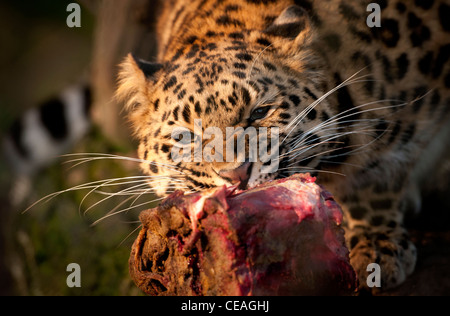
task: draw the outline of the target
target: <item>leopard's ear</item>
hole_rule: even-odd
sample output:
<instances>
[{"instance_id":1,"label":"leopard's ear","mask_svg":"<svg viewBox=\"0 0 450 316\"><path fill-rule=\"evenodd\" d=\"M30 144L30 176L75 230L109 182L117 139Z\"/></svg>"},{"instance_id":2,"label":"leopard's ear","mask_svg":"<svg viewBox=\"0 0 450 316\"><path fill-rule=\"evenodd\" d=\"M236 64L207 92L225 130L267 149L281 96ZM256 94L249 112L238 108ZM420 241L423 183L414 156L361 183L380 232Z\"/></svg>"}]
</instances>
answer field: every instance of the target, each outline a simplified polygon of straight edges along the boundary
<instances>
[{"instance_id":1,"label":"leopard's ear","mask_svg":"<svg viewBox=\"0 0 450 316\"><path fill-rule=\"evenodd\" d=\"M283 56L283 62L292 68L302 72L308 71L311 75L319 73L319 69L323 66L318 58L313 48L316 37L314 28L308 13L302 8L296 5L291 5L282 11L280 15L265 29L264 33L270 36L271 47L275 49L279 55Z\"/></svg>"},{"instance_id":2,"label":"leopard's ear","mask_svg":"<svg viewBox=\"0 0 450 316\"><path fill-rule=\"evenodd\" d=\"M118 88L115 96L120 100L125 101L127 110L128 109L135 107L146 102L146 98L150 85L156 81L160 72L163 68L163 64L148 62L137 58L130 53L120 65L119 80Z\"/></svg>"},{"instance_id":3,"label":"leopard's ear","mask_svg":"<svg viewBox=\"0 0 450 316\"><path fill-rule=\"evenodd\" d=\"M147 79L155 79L155 74L163 68L163 65L159 63L144 61L146 60L136 58L133 54L129 54L126 58L132 58L134 62L139 68L143 73Z\"/></svg>"},{"instance_id":4,"label":"leopard's ear","mask_svg":"<svg viewBox=\"0 0 450 316\"><path fill-rule=\"evenodd\" d=\"M313 31L310 19L307 12L297 5L292 5L283 10L282 12L274 21L270 26L266 28L264 32L269 35L277 38L281 42L284 47L288 46L292 49L310 44L313 35Z\"/></svg>"}]
</instances>

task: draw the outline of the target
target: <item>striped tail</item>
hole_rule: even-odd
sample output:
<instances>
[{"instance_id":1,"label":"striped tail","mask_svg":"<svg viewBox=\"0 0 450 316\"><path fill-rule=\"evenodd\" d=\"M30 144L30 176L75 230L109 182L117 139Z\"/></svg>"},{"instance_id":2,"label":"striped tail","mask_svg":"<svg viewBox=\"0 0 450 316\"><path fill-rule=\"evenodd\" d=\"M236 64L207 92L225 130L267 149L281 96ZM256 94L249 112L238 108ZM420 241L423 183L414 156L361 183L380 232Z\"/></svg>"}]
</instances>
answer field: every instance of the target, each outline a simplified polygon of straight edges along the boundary
<instances>
[{"instance_id":1,"label":"striped tail","mask_svg":"<svg viewBox=\"0 0 450 316\"><path fill-rule=\"evenodd\" d=\"M25 181L30 182L31 177L41 170L55 161L57 157L68 152L90 129L91 123L89 112L91 105L91 92L89 87L84 85L77 85L66 88L59 94L36 107L26 111L21 117L14 122L4 140L2 145L5 156L16 178L13 186L11 198L14 204L20 203L27 194L26 185L19 183Z\"/></svg>"}]
</instances>

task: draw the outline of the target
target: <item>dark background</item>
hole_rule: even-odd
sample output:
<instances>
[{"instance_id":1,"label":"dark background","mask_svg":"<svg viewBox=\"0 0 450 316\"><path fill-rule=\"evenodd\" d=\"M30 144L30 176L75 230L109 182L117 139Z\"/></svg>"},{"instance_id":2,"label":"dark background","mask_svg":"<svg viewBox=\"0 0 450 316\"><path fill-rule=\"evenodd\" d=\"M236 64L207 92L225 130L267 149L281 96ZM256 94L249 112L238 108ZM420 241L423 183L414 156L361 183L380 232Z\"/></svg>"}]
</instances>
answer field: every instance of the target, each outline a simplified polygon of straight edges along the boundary
<instances>
[{"instance_id":1,"label":"dark background","mask_svg":"<svg viewBox=\"0 0 450 316\"><path fill-rule=\"evenodd\" d=\"M109 103L115 80L116 64L129 51L138 52L139 57L151 57L156 47L152 30L141 26L151 24L155 1L139 0L133 1L133 8L127 6L128 0L82 1L82 28L69 28L66 24L66 5L74 1L27 0L27 1L0 1L0 138L5 135L15 119L27 110L59 92L63 88L83 78L91 79L96 89L97 117L113 114L109 125L99 119L92 130L71 152L111 153L131 157L135 155L136 144L130 136L119 106ZM128 258L131 245L136 236L138 209L105 219L95 226L90 225L120 203L120 199L111 199L85 214L86 205L92 205L103 197L88 199L79 210L81 201L89 191L68 192L47 203L41 203L24 214L23 210L43 196L87 182L140 174L137 165L129 162L101 160L71 169L59 160L32 179L30 195L19 205L11 205L10 193L17 180L4 159L0 158L0 295L141 295L140 291L133 284L128 274ZM390 295L450 295L450 192L448 183L427 193L424 204L425 213L409 221L411 232L419 251L419 258L416 271L401 288L384 293ZM70 289L66 285L66 266L72 262L80 264L82 287ZM444 177L450 178L450 163L441 167ZM108 34L119 37L116 47ZM122 22L113 15L128 15ZM91 78L90 69L95 69L96 78ZM99 16L99 6L104 9ZM105 53L99 47L107 47ZM136 42L136 38L147 39Z\"/></svg>"},{"instance_id":2,"label":"dark background","mask_svg":"<svg viewBox=\"0 0 450 316\"><path fill-rule=\"evenodd\" d=\"M66 159L60 159L31 179L31 190L26 199L18 205L11 205L11 191L20 184L4 157L0 155L0 295L139 295L140 291L134 285L128 275L128 259L131 245L137 233L139 208L104 220L97 225L90 226L120 203L120 198L112 198L85 214L85 209L105 196L96 196L86 201L79 210L80 204L89 190L66 193L47 203L40 203L26 213L21 213L30 205L46 195L84 183L105 179L135 175L140 175L137 164L121 161L101 161L90 163L71 169L63 163ZM102 60L116 59L108 62L115 65L131 48L126 45L119 48L127 52L114 51L102 58L94 43L99 40L98 32L110 34L99 29L98 10L103 5L114 6L114 1L82 1L81 28L69 28L66 24L66 19L70 12L66 12L67 5L75 1L28 0L24 1L0 1L0 88L0 139L6 134L14 121L27 110L52 97L66 87L83 79L90 79L90 71L94 65L99 72L109 72L102 83L110 91L115 82L116 66L92 63L95 58ZM95 123L91 131L71 152L108 153L134 157L136 145L126 128L118 128L121 132L121 138L114 138L103 131L107 129L101 123ZM81 266L81 288L68 288L66 284L66 266L73 261ZM113 105L107 111L126 121ZM114 23L104 25L114 37ZM103 99L111 98L108 91L103 91ZM116 0L118 10L122 9L119 4L128 2ZM109 41L107 37L100 41Z\"/></svg>"}]
</instances>

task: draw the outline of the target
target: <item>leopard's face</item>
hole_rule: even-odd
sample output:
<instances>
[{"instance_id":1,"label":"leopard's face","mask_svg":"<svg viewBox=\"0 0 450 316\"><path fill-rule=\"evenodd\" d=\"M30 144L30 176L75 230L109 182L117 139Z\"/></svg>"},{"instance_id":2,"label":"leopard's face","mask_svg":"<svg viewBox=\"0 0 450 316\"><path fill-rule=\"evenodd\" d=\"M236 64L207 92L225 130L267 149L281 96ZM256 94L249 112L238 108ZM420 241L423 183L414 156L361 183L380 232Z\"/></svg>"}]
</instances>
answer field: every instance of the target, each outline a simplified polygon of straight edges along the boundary
<instances>
[{"instance_id":1,"label":"leopard's face","mask_svg":"<svg viewBox=\"0 0 450 316\"><path fill-rule=\"evenodd\" d=\"M144 171L149 177L149 183L159 195L166 195L177 189L188 191L239 183L241 188L252 187L268 180L300 172L317 172L319 182L332 192L342 207L350 260L362 284L367 280L367 267L375 260L382 266L384 290L400 283L414 270L416 250L404 230L403 219L407 209L416 209L420 204L419 181L435 167L440 146L446 143L448 131L437 132L447 121L449 104L448 43L448 24L444 14L449 6L441 1L418 1L408 6L398 1L384 1L379 3L382 27L370 28L366 1L298 1L288 0L266 1L200 1L185 2L172 0L167 10L172 26L161 23L163 36L159 57L163 64L152 64L129 58L123 65L118 95L127 100L133 125L140 140L139 153ZM227 130L241 127L245 131L267 127L271 136L276 135L276 156L270 157L269 164L275 163L275 168L267 173L267 163L258 156L236 160L235 151L226 152L235 137L227 137ZM174 150L189 149L186 161L174 161ZM251 140L235 147L238 154L252 152ZM259 152L261 134L254 136ZM180 4L179 10L173 10L173 3ZM262 148L271 147L266 141Z\"/></svg>"},{"instance_id":2,"label":"leopard's face","mask_svg":"<svg viewBox=\"0 0 450 316\"><path fill-rule=\"evenodd\" d=\"M181 34L171 41L160 64L148 63L129 56L122 65L118 95L126 99L132 122L140 141L139 156L142 160L142 168L150 178L149 183L159 195L165 195L177 189L192 191L218 186L239 184L240 188L252 187L269 180L300 172L314 172L321 162L321 157L330 153L337 143L338 125L333 117L338 113L328 103L325 80L322 75L322 65L314 49L315 35L307 13L300 7L293 5L284 9L276 7L279 12L278 17L263 18L264 30L240 30L239 24L225 23L222 28L190 30L192 34Z\"/></svg>"},{"instance_id":3,"label":"leopard's face","mask_svg":"<svg viewBox=\"0 0 450 316\"><path fill-rule=\"evenodd\" d=\"M312 76L308 71L295 71L284 64L279 63L269 54L261 54L261 50L229 51L225 46L209 53L202 50L179 59L175 64L156 67L153 77L134 74L134 80L140 80L141 93L135 93L130 99L132 118L140 143L138 152L144 172L152 177L149 182L159 195L165 195L177 189L191 191L223 185L240 184L241 188L252 187L263 182L295 173L313 171L319 162L321 153L326 153L333 143L333 136L336 131L335 124L330 124L331 111L326 100L319 100L323 93L316 76ZM125 64L129 72L138 71L139 65L143 70L156 66L129 57ZM248 134L246 142L240 143L236 140L243 132ZM259 153L261 149L273 154L270 158ZM269 140L264 143L264 134ZM254 156L248 156L253 149Z\"/></svg>"}]
</instances>

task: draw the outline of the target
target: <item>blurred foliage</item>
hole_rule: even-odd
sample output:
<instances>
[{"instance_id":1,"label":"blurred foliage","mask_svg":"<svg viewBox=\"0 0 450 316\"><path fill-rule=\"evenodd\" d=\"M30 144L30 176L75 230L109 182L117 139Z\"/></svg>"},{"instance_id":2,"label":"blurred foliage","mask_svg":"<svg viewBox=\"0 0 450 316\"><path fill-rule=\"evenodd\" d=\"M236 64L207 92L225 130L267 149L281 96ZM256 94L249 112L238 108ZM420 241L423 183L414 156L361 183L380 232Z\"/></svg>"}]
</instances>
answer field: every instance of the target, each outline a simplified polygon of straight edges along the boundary
<instances>
[{"instance_id":1,"label":"blurred foliage","mask_svg":"<svg viewBox=\"0 0 450 316\"><path fill-rule=\"evenodd\" d=\"M128 272L128 260L131 246L139 231L138 213L144 209L154 206L152 203L124 212L119 211L128 207L133 203L133 199L118 209L119 214L106 218L92 227L92 224L117 206L126 196L113 197L101 203L85 213L88 208L104 198L104 195L92 194L81 204L90 190L64 192L48 202L42 202L23 214L19 210L12 214L11 224L7 229L9 233L9 250L11 258L10 263L13 267L15 294L24 295L137 295L141 293L132 282ZM41 174L33 181L33 193L23 205L24 209L41 197L88 182L139 175L137 163L104 159L90 162L71 168L69 164L57 163ZM75 152L116 152L117 148L102 138L100 133L94 131L76 148ZM81 288L68 288L65 280L69 274L66 270L68 263L78 263L81 268ZM135 201L135 205L154 199L153 195L143 195L139 200ZM112 188L111 192L117 192L131 185ZM69 160L78 157L67 157L63 160Z\"/></svg>"},{"instance_id":2,"label":"blurred foliage","mask_svg":"<svg viewBox=\"0 0 450 316\"><path fill-rule=\"evenodd\" d=\"M120 204L126 197L113 197L84 213L88 208L106 196L91 193L79 207L89 190L72 191L59 195L47 203L40 203L25 213L21 212L43 196L82 184L106 179L140 175L137 163L109 160L96 160L73 168L59 161L37 175L31 182L31 191L20 207L11 207L10 192L19 183L0 156L0 293L24 295L140 295L140 291L132 282L128 272L128 259L132 244L138 233L138 213L152 205L147 205L106 218L93 227L92 224ZM54 95L70 84L78 81L89 67L95 19L90 11L82 7L82 28L68 28L66 24L68 4L75 1L57 0L23 0L0 2L0 39L3 48L0 52L0 136L7 131L13 120L21 115L25 110ZM71 152L116 153L122 155L134 155L136 146L131 142L124 147L107 141L95 127L91 133ZM81 288L70 288L66 286L67 265L73 262L81 266ZM135 204L152 200L152 196L144 195ZM115 187L115 193L124 188Z\"/></svg>"},{"instance_id":3,"label":"blurred foliage","mask_svg":"<svg viewBox=\"0 0 450 316\"><path fill-rule=\"evenodd\" d=\"M20 1L0 1L0 41L2 45L0 52L0 107L2 111L0 117L0 135L8 129L14 119L21 115L24 110L33 107L38 103L57 93L68 85L78 81L85 73L89 65L95 24L95 19L92 13L82 6L81 21L81 28L69 28L65 22L69 13L66 9L68 4L77 1L61 0L22 0Z\"/></svg>"}]
</instances>

